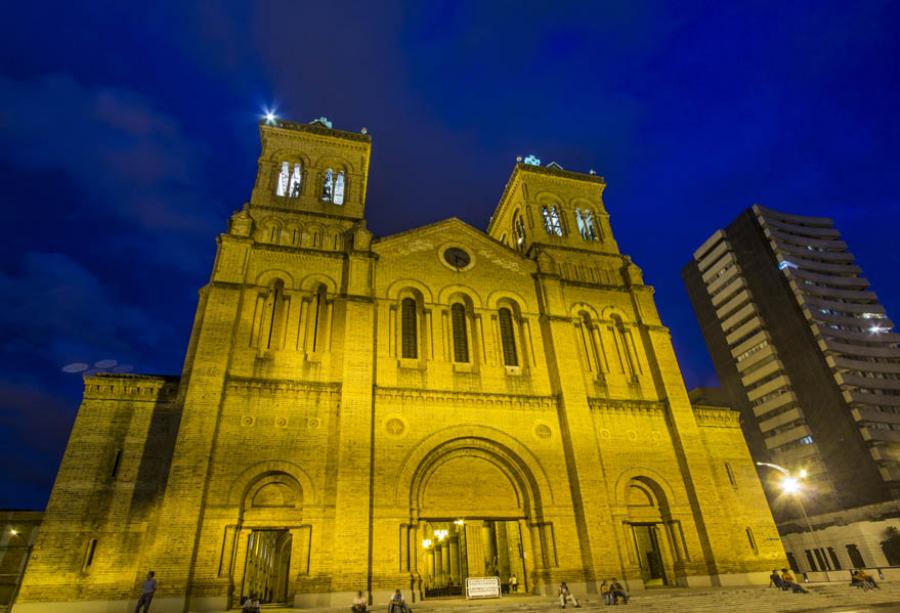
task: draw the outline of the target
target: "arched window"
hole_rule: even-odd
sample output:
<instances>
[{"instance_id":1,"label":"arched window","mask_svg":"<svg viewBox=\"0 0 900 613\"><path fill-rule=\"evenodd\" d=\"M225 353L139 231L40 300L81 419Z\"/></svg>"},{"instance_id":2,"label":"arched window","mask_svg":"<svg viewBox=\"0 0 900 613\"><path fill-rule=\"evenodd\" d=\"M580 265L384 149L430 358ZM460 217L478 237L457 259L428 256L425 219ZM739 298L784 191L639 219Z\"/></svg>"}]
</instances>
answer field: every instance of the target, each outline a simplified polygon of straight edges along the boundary
<instances>
[{"instance_id":1,"label":"arched window","mask_svg":"<svg viewBox=\"0 0 900 613\"><path fill-rule=\"evenodd\" d=\"M334 189L334 193L332 202L336 205L343 205L344 201L345 185L345 173L339 170L336 174Z\"/></svg>"},{"instance_id":2,"label":"arched window","mask_svg":"<svg viewBox=\"0 0 900 613\"><path fill-rule=\"evenodd\" d=\"M277 349L281 348L281 343L284 333L284 326L286 318L286 302L284 294L284 283L279 279L274 284L269 296L269 310L268 333L265 339L265 349Z\"/></svg>"},{"instance_id":3,"label":"arched window","mask_svg":"<svg viewBox=\"0 0 900 613\"><path fill-rule=\"evenodd\" d=\"M576 209L576 219L578 226L579 232L584 240L598 240L598 236L593 217L592 211L588 209Z\"/></svg>"},{"instance_id":4,"label":"arched window","mask_svg":"<svg viewBox=\"0 0 900 613\"><path fill-rule=\"evenodd\" d=\"M469 363L469 351L467 333L467 319L465 306L461 303L454 303L451 308L454 360L456 362Z\"/></svg>"},{"instance_id":5,"label":"arched window","mask_svg":"<svg viewBox=\"0 0 900 613\"><path fill-rule=\"evenodd\" d=\"M563 232L558 211L556 206L544 206L542 209L542 213L544 221L544 226L548 235L561 237L563 236Z\"/></svg>"},{"instance_id":6,"label":"arched window","mask_svg":"<svg viewBox=\"0 0 900 613\"><path fill-rule=\"evenodd\" d=\"M513 320L512 314L509 308L504 307L499 310L499 323L504 363L507 366L519 366Z\"/></svg>"},{"instance_id":7,"label":"arched window","mask_svg":"<svg viewBox=\"0 0 900 613\"><path fill-rule=\"evenodd\" d=\"M282 161L276 189L276 195L282 197L286 196L288 193L288 188L290 177L290 170L288 161Z\"/></svg>"},{"instance_id":8,"label":"arched window","mask_svg":"<svg viewBox=\"0 0 900 613\"><path fill-rule=\"evenodd\" d=\"M587 312L581 312L580 315L581 322L580 331L582 346L588 365L590 371L602 372L602 368L599 354L594 335L594 326L590 316Z\"/></svg>"},{"instance_id":9,"label":"arched window","mask_svg":"<svg viewBox=\"0 0 900 613\"><path fill-rule=\"evenodd\" d=\"M524 246L526 238L526 233L525 226L520 214L518 212L514 215L513 222L513 233L515 237L515 247L520 250L524 249Z\"/></svg>"},{"instance_id":10,"label":"arched window","mask_svg":"<svg viewBox=\"0 0 900 613\"><path fill-rule=\"evenodd\" d=\"M618 349L623 371L628 376L634 378L637 374L635 367L629 342L629 335L625 326L621 318L614 314L612 318L615 335L616 344Z\"/></svg>"},{"instance_id":11,"label":"arched window","mask_svg":"<svg viewBox=\"0 0 900 613\"><path fill-rule=\"evenodd\" d=\"M343 205L345 197L345 172L341 170L335 171L331 168L327 168L323 176L321 200L324 202L329 202L338 205Z\"/></svg>"},{"instance_id":12,"label":"arched window","mask_svg":"<svg viewBox=\"0 0 900 613\"><path fill-rule=\"evenodd\" d=\"M418 357L417 320L417 307L415 299L411 298L404 298L401 304L401 354L402 358L409 358L413 359Z\"/></svg>"},{"instance_id":13,"label":"arched window","mask_svg":"<svg viewBox=\"0 0 900 613\"><path fill-rule=\"evenodd\" d=\"M300 194L301 182L301 165L298 163L294 163L291 174L288 189L289 198L298 198Z\"/></svg>"},{"instance_id":14,"label":"arched window","mask_svg":"<svg viewBox=\"0 0 900 613\"><path fill-rule=\"evenodd\" d=\"M326 202L330 202L333 200L334 188L334 172L331 168L327 168L324 174L321 199Z\"/></svg>"},{"instance_id":15,"label":"arched window","mask_svg":"<svg viewBox=\"0 0 900 613\"><path fill-rule=\"evenodd\" d=\"M324 343L324 329L327 324L326 319L327 300L326 299L326 290L324 285L320 285L317 290L314 297L312 307L312 335L311 350L314 352L322 350Z\"/></svg>"}]
</instances>

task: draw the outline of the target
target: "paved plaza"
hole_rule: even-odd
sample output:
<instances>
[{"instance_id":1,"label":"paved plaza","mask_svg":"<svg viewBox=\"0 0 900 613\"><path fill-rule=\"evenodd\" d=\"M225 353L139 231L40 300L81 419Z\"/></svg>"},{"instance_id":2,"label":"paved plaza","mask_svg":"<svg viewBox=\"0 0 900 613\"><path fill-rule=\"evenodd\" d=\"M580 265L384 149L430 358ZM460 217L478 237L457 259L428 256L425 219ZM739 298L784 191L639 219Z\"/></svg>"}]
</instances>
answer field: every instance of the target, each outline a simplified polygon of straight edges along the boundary
<instances>
[{"instance_id":1,"label":"paved plaza","mask_svg":"<svg viewBox=\"0 0 900 613\"><path fill-rule=\"evenodd\" d=\"M763 612L870 613L900 613L900 583L881 583L881 589L864 592L842 583L806 584L809 594L794 594L759 586L709 589L671 589L649 590L632 595L626 610L657 613L754 613ZM493 600L467 601L459 599L438 599L409 603L414 613L462 613L471 609L476 613L539 613L559 610L558 603L551 597L523 595ZM587 610L607 609L596 594L588 598L580 598L581 608ZM369 608L375 613L386 613L387 603L376 603ZM349 602L347 608L315 609L309 611L343 613L349 612ZM297 609L263 607L265 613L297 611Z\"/></svg>"}]
</instances>

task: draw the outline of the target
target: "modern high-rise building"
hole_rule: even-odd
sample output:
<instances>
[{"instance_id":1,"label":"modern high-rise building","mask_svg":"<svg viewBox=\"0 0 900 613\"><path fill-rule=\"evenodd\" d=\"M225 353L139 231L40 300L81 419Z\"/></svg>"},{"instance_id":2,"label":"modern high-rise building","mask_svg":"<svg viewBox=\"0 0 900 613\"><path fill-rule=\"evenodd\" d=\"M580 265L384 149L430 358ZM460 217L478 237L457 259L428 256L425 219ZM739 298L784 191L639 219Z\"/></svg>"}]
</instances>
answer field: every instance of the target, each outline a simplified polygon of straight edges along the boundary
<instances>
[{"instance_id":1,"label":"modern high-rise building","mask_svg":"<svg viewBox=\"0 0 900 613\"><path fill-rule=\"evenodd\" d=\"M810 513L831 513L900 500L900 337L831 219L784 214L756 205L740 214L726 229L716 231L695 252L682 274L718 375L732 405L743 413L743 427L755 459L780 465L799 475L806 471L805 485L810 489L805 503ZM768 491L778 521L783 522L800 510Z\"/></svg>"}]
</instances>

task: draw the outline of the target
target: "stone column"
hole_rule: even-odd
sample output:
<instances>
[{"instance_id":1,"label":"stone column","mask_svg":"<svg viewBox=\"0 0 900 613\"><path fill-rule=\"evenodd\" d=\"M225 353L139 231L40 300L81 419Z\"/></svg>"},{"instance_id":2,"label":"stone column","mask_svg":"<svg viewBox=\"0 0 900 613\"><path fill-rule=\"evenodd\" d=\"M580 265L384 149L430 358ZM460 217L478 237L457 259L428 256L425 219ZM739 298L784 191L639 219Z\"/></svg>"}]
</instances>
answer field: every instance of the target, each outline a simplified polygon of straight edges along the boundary
<instances>
[{"instance_id":1,"label":"stone column","mask_svg":"<svg viewBox=\"0 0 900 613\"><path fill-rule=\"evenodd\" d=\"M452 574L452 569L450 565L450 545L449 541L444 541L441 545L442 580L442 585L448 585L448 580Z\"/></svg>"},{"instance_id":2,"label":"stone column","mask_svg":"<svg viewBox=\"0 0 900 613\"><path fill-rule=\"evenodd\" d=\"M459 545L459 541L458 537L452 537L449 542L449 559L450 577L455 585L460 585Z\"/></svg>"},{"instance_id":3,"label":"stone column","mask_svg":"<svg viewBox=\"0 0 900 613\"><path fill-rule=\"evenodd\" d=\"M482 530L485 522L476 520L469 520L465 526L466 536L468 576L473 577L480 577L484 575L484 547L482 539Z\"/></svg>"},{"instance_id":4,"label":"stone column","mask_svg":"<svg viewBox=\"0 0 900 613\"><path fill-rule=\"evenodd\" d=\"M507 527L507 522L495 522L496 532L497 554L497 569L501 578L501 583L510 577L511 569L510 559L511 560Z\"/></svg>"}]
</instances>

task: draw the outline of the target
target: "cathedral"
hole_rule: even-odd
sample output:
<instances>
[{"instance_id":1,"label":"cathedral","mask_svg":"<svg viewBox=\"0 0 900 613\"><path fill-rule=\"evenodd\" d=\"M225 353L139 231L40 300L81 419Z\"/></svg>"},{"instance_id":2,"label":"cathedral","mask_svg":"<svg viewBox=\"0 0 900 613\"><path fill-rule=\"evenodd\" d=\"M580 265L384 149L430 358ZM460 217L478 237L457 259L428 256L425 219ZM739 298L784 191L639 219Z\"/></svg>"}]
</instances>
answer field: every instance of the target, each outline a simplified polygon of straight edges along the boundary
<instances>
[{"instance_id":1,"label":"cathedral","mask_svg":"<svg viewBox=\"0 0 900 613\"><path fill-rule=\"evenodd\" d=\"M673 349L641 271L617 246L602 197L605 179L527 157L516 162L486 232L453 218L388 236L372 237L365 216L371 136L335 129L325 117L306 124L269 118L259 124L261 150L252 196L219 236L210 281L202 288L181 376L106 374L85 377L83 398L16 603L16 612L130 611L149 570L157 575L153 612L226 611L249 597L297 608L348 605L358 589L379 605L398 587L408 601L463 596L467 578L495 577L503 592L552 595L563 580L579 595L596 593L601 580L617 577L632 589L765 583L769 570L788 564L734 410L689 398Z\"/></svg>"}]
</instances>

